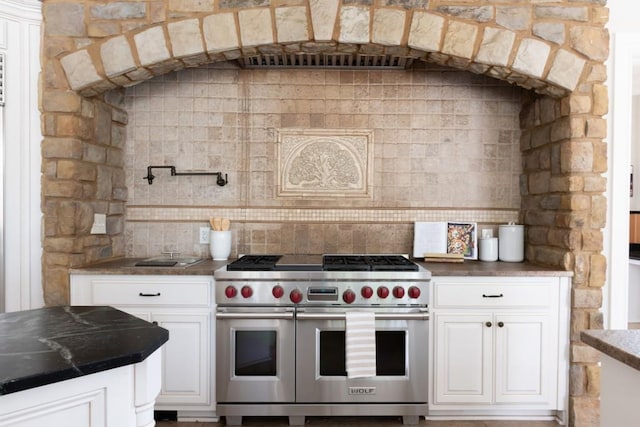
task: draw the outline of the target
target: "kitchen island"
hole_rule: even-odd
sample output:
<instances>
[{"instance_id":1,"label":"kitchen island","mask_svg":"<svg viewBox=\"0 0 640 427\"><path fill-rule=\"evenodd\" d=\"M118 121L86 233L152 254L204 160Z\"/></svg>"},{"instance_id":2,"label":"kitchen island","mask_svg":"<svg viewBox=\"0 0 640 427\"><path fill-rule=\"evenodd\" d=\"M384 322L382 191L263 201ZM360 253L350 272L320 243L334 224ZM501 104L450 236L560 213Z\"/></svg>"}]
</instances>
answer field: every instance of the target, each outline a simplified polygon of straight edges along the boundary
<instances>
[{"instance_id":1,"label":"kitchen island","mask_svg":"<svg viewBox=\"0 0 640 427\"><path fill-rule=\"evenodd\" d=\"M113 427L154 426L153 409L160 382L160 348L168 339L168 331L108 306L62 306L0 314L0 418L0 426L98 426Z\"/></svg>"},{"instance_id":2,"label":"kitchen island","mask_svg":"<svg viewBox=\"0 0 640 427\"><path fill-rule=\"evenodd\" d=\"M601 406L600 419L600 426L633 427L640 425L640 409L637 404L637 396L640 389L640 330L589 330L581 332L581 338L583 342L602 352L601 394L600 399Z\"/></svg>"}]
</instances>

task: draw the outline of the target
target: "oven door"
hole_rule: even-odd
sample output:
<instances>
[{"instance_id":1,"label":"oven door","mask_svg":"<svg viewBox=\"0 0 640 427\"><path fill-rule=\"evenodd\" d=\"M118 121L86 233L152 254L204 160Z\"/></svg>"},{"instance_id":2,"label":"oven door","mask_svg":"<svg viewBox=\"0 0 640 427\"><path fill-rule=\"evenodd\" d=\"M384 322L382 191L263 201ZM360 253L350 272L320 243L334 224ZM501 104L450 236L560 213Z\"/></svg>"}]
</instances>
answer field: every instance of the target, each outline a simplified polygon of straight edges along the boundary
<instances>
[{"instance_id":1,"label":"oven door","mask_svg":"<svg viewBox=\"0 0 640 427\"><path fill-rule=\"evenodd\" d=\"M427 356L429 315L426 308L375 308L375 312L376 346L376 377L348 379L345 367L345 308L309 308L299 309L297 316L296 349L297 353L296 366L296 397L298 402L351 403L399 402L426 403L428 392L428 365ZM347 308L346 310L358 310L358 308Z\"/></svg>"},{"instance_id":2,"label":"oven door","mask_svg":"<svg viewBox=\"0 0 640 427\"><path fill-rule=\"evenodd\" d=\"M295 324L293 308L278 308L256 307L248 308L232 307L218 307L216 315L216 342L217 348L216 369L216 396L219 403L249 402L253 403L272 402L293 402L295 398L295 374L293 369L295 358Z\"/></svg>"}]
</instances>

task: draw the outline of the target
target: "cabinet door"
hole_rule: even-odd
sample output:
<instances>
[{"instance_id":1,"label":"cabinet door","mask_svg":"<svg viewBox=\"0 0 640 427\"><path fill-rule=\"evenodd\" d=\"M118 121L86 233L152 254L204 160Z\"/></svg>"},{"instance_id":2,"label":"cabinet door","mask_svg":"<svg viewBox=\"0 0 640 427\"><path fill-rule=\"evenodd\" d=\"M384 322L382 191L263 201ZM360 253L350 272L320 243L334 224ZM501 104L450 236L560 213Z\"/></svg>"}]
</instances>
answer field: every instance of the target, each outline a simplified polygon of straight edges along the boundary
<instances>
[{"instance_id":1,"label":"cabinet door","mask_svg":"<svg viewBox=\"0 0 640 427\"><path fill-rule=\"evenodd\" d=\"M557 372L556 365L553 361L553 347L554 340L551 335L549 315L545 313L539 314L495 314L496 363L495 368L495 403L539 403L552 405L555 401L553 382Z\"/></svg>"},{"instance_id":2,"label":"cabinet door","mask_svg":"<svg viewBox=\"0 0 640 427\"><path fill-rule=\"evenodd\" d=\"M434 333L435 377L435 403L490 403L492 386L492 341L493 325L492 314L442 314L436 313L435 318Z\"/></svg>"},{"instance_id":3,"label":"cabinet door","mask_svg":"<svg viewBox=\"0 0 640 427\"><path fill-rule=\"evenodd\" d=\"M35 405L25 410L14 412L0 418L0 427L31 427L54 426L77 427L107 427L107 410L106 397L103 391L97 390L89 393L78 393L74 397L65 396L45 402L41 405ZM26 397L29 397L29 389Z\"/></svg>"},{"instance_id":4,"label":"cabinet door","mask_svg":"<svg viewBox=\"0 0 640 427\"><path fill-rule=\"evenodd\" d=\"M210 404L212 397L210 393L210 379L211 365L209 355L209 348L211 340L211 313L192 314L188 313L152 313L152 320L169 331L169 341L163 346L162 361L162 388L157 401L158 405L167 404L186 404Z\"/></svg>"}]
</instances>

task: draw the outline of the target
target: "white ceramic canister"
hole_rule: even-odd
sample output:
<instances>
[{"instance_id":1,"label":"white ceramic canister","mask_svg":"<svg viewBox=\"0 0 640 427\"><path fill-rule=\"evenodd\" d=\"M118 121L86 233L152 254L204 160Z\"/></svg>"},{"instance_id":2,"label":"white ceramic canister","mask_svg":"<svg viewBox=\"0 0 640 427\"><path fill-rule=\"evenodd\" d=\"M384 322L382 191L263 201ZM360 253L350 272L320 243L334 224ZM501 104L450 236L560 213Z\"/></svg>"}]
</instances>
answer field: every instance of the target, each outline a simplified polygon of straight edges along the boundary
<instances>
[{"instance_id":1,"label":"white ceramic canister","mask_svg":"<svg viewBox=\"0 0 640 427\"><path fill-rule=\"evenodd\" d=\"M482 238L478 240L479 244L479 261L497 261L499 249L498 244L498 238L494 237L488 237L486 238Z\"/></svg>"},{"instance_id":2,"label":"white ceramic canister","mask_svg":"<svg viewBox=\"0 0 640 427\"><path fill-rule=\"evenodd\" d=\"M232 235L230 230L224 231L218 231L210 230L210 250L213 260L227 260L231 252L231 240Z\"/></svg>"},{"instance_id":3,"label":"white ceramic canister","mask_svg":"<svg viewBox=\"0 0 640 427\"><path fill-rule=\"evenodd\" d=\"M511 262L522 262L524 259L524 225L517 225L513 223L510 223L505 225L499 225L499 247L498 252L500 261Z\"/></svg>"}]
</instances>

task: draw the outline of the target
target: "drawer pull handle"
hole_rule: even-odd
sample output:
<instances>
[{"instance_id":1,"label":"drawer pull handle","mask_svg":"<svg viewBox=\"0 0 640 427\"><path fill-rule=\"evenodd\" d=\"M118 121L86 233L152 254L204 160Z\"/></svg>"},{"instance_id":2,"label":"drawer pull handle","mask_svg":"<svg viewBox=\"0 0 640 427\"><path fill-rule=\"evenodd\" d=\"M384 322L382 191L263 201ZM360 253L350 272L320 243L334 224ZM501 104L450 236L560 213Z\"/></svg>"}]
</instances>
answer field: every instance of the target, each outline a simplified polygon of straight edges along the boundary
<instances>
[{"instance_id":1,"label":"drawer pull handle","mask_svg":"<svg viewBox=\"0 0 640 427\"><path fill-rule=\"evenodd\" d=\"M155 294L149 293L145 293L141 292L140 291L139 296L146 297L154 297L159 296L162 294L160 293L153 293Z\"/></svg>"},{"instance_id":2,"label":"drawer pull handle","mask_svg":"<svg viewBox=\"0 0 640 427\"><path fill-rule=\"evenodd\" d=\"M483 294L482 297L485 298L502 298L504 296L501 292L501 294L495 295L491 295Z\"/></svg>"}]
</instances>

